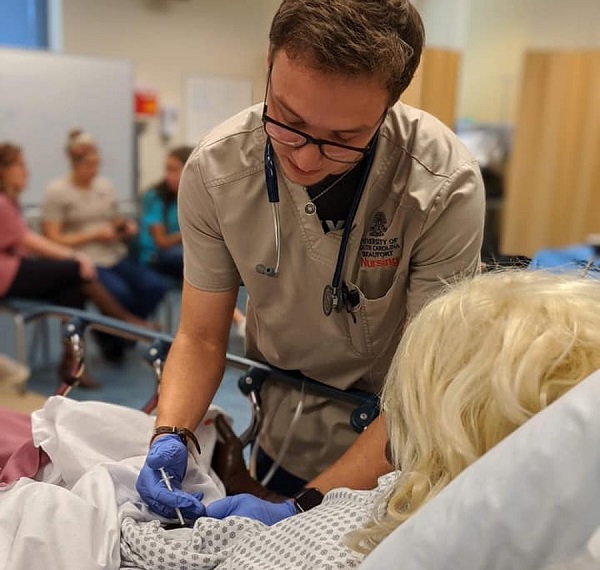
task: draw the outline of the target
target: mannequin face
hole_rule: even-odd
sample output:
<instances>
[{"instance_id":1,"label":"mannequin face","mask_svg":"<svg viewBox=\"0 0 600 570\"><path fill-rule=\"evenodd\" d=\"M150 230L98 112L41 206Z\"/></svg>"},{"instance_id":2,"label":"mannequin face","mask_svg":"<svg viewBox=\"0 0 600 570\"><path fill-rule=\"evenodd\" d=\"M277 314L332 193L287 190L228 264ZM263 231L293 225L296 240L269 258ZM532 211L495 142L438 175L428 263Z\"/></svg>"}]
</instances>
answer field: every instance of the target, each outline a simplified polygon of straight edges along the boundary
<instances>
[{"instance_id":1,"label":"mannequin face","mask_svg":"<svg viewBox=\"0 0 600 570\"><path fill-rule=\"evenodd\" d=\"M19 193L27 186L28 178L28 170L22 153L19 153L13 163L4 169L2 173L4 185L9 191Z\"/></svg>"},{"instance_id":2,"label":"mannequin face","mask_svg":"<svg viewBox=\"0 0 600 570\"><path fill-rule=\"evenodd\" d=\"M387 107L389 94L373 76L350 77L330 75L311 68L309 62L289 58L284 51L278 51L271 61L272 68L267 98L268 116L287 126L303 132L315 138L360 148L367 146L377 129ZM272 139L273 148L285 174L292 182L306 186L314 184L333 174L339 174L347 170L351 165L330 160L322 155L317 145L309 144L300 148L289 147Z\"/></svg>"}]
</instances>

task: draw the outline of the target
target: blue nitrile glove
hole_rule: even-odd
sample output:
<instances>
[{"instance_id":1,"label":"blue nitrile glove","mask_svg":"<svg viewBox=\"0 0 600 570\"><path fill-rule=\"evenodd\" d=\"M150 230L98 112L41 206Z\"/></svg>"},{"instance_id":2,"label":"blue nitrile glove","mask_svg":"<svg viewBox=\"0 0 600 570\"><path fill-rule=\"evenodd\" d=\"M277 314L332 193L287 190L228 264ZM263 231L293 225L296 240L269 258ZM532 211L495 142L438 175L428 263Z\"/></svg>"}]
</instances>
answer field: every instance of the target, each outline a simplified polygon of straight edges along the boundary
<instances>
[{"instance_id":1,"label":"blue nitrile glove","mask_svg":"<svg viewBox=\"0 0 600 570\"><path fill-rule=\"evenodd\" d=\"M136 490L152 511L164 517L173 519L177 518L175 507L179 508L185 520L194 520L206 514L205 508L201 501L203 493L190 494L181 490L181 486L187 467L188 451L185 445L177 435L164 435L154 441L151 446L144 465L141 470L136 483ZM173 490L169 491L161 476L159 468L163 467L168 476Z\"/></svg>"},{"instance_id":2,"label":"blue nitrile glove","mask_svg":"<svg viewBox=\"0 0 600 570\"><path fill-rule=\"evenodd\" d=\"M238 494L220 499L210 504L206 508L206 516L218 519L224 518L228 516L237 516L249 518L260 521L269 526L298 513L292 499L281 503L275 503L257 498L253 495L247 494Z\"/></svg>"}]
</instances>

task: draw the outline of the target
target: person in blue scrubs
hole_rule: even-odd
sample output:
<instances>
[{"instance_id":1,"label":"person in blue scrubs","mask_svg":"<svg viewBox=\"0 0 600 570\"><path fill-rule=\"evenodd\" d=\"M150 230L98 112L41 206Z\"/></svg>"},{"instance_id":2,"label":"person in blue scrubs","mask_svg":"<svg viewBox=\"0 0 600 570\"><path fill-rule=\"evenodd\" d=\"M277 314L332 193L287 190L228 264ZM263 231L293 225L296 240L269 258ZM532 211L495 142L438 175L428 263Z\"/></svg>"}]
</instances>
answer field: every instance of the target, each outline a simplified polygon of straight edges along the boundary
<instances>
[{"instance_id":1,"label":"person in blue scrubs","mask_svg":"<svg viewBox=\"0 0 600 570\"><path fill-rule=\"evenodd\" d=\"M140 260L160 272L180 280L183 274L183 255L182 240L177 215L177 194L182 170L193 149L188 146L180 146L170 151L166 159L164 178L146 192L143 198L140 225Z\"/></svg>"}]
</instances>

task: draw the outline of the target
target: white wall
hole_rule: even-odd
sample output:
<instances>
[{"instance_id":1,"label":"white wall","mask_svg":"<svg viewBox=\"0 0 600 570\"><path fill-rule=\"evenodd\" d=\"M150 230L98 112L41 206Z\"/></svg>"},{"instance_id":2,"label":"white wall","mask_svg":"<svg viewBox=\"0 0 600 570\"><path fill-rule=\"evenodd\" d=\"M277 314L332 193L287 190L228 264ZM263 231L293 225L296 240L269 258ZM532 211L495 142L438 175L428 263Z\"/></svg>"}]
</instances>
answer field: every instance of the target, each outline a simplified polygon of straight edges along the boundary
<instances>
[{"instance_id":1,"label":"white wall","mask_svg":"<svg viewBox=\"0 0 600 570\"><path fill-rule=\"evenodd\" d=\"M419 4L413 2L421 14L426 30L426 44L432 47L463 51L469 21L469 16L471 0L421 0Z\"/></svg>"},{"instance_id":2,"label":"white wall","mask_svg":"<svg viewBox=\"0 0 600 570\"><path fill-rule=\"evenodd\" d=\"M427 42L430 46L455 48L462 51L461 75L458 116L484 122L513 122L516 109L522 63L525 52L530 49L563 49L600 48L600 0L483 0L421 0L421 9L427 33Z\"/></svg>"},{"instance_id":3,"label":"white wall","mask_svg":"<svg viewBox=\"0 0 600 570\"><path fill-rule=\"evenodd\" d=\"M551 0L528 0L530 10L528 24L529 46L538 49L571 49L600 48L600 0L571 0L567 1Z\"/></svg>"},{"instance_id":4,"label":"white wall","mask_svg":"<svg viewBox=\"0 0 600 570\"><path fill-rule=\"evenodd\" d=\"M157 120L148 124L140 138L140 187L144 188L161 176L164 153L167 148L183 141L181 85L186 74L212 74L252 80L254 102L261 99L264 87L264 65L270 21L281 0L62 0L63 50L68 53L123 57L133 60L137 86L157 89L161 103L178 106L180 113L179 129L171 141L161 140ZM428 46L458 49L463 52L460 83L458 116L480 121L511 122L515 113L523 54L529 48L563 48L600 47L600 0L439 0L413 0L425 20Z\"/></svg>"},{"instance_id":5,"label":"white wall","mask_svg":"<svg viewBox=\"0 0 600 570\"><path fill-rule=\"evenodd\" d=\"M134 62L136 86L157 90L161 104L176 105L179 110L179 127L175 136L169 141L162 140L157 119L149 121L139 138L140 188L143 189L161 177L165 152L170 147L183 142L184 133L183 126L182 85L187 74L205 74L248 79L253 83L253 101L262 99L265 76L265 62L270 22L280 0L63 0L63 49L65 53L90 54L127 58Z\"/></svg>"},{"instance_id":6,"label":"white wall","mask_svg":"<svg viewBox=\"0 0 600 570\"><path fill-rule=\"evenodd\" d=\"M529 15L528 0L472 0L469 14L470 20L464 44L462 72L458 102L459 108L457 116L474 120L498 123L512 122L515 111L521 63L528 42L527 35L527 23Z\"/></svg>"}]
</instances>

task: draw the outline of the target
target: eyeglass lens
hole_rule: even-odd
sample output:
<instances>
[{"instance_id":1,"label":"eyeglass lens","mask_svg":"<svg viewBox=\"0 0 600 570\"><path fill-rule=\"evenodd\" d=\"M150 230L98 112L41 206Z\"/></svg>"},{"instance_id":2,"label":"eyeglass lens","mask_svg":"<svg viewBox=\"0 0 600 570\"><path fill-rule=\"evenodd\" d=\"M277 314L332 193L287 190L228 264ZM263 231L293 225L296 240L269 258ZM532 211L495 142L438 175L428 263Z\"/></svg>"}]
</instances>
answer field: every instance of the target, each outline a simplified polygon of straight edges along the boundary
<instances>
[{"instance_id":1,"label":"eyeglass lens","mask_svg":"<svg viewBox=\"0 0 600 570\"><path fill-rule=\"evenodd\" d=\"M306 136L288 129L282 126L266 121L265 124L265 130L270 137L280 143L292 147L299 148L307 144L309 141ZM326 143L318 143L321 153L330 160L352 163L360 160L365 155L361 152Z\"/></svg>"}]
</instances>

